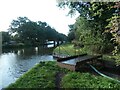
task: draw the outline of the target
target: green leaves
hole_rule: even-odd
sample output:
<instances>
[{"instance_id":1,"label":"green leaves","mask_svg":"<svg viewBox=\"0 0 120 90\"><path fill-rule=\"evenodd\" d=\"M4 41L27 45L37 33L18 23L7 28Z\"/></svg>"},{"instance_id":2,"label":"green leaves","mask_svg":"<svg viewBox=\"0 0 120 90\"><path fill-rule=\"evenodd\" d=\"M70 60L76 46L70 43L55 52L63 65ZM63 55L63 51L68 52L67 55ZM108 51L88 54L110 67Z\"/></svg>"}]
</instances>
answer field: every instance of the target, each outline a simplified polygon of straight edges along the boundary
<instances>
[{"instance_id":1,"label":"green leaves","mask_svg":"<svg viewBox=\"0 0 120 90\"><path fill-rule=\"evenodd\" d=\"M71 72L67 74L63 77L62 82L62 87L65 88L118 88L120 85L120 84L116 82L105 78L100 76L95 76L88 73L83 73L75 72Z\"/></svg>"}]
</instances>

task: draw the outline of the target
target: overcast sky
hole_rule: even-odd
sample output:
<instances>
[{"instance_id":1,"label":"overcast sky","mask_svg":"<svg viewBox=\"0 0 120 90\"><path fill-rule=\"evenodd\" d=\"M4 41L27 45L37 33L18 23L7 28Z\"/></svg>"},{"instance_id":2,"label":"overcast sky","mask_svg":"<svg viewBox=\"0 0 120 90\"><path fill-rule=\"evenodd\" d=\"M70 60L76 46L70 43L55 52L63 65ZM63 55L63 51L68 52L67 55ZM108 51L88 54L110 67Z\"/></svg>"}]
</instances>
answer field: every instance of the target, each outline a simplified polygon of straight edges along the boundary
<instances>
[{"instance_id":1,"label":"overcast sky","mask_svg":"<svg viewBox=\"0 0 120 90\"><path fill-rule=\"evenodd\" d=\"M69 24L73 24L75 21L75 19L76 17L71 18L70 16L66 16L68 12L68 9L64 10L61 9L56 6L57 5L56 0L0 0L0 31L6 31L9 27L9 26L13 19L18 19L16 18L20 16L22 17L26 16L27 17L31 20L34 21L44 21L48 23L51 27L55 28L58 32L62 33L67 34L69 30L68 27Z\"/></svg>"}]
</instances>

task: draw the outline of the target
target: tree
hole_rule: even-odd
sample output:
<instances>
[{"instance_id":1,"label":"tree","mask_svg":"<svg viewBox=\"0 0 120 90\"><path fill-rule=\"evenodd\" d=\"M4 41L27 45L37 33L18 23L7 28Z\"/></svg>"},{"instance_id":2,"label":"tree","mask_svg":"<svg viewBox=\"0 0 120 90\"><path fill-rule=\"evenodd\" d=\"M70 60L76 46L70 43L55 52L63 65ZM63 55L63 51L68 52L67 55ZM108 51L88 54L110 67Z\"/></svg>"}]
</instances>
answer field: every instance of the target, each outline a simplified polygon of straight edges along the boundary
<instances>
[{"instance_id":1,"label":"tree","mask_svg":"<svg viewBox=\"0 0 120 90\"><path fill-rule=\"evenodd\" d=\"M68 37L68 41L70 41L70 42L74 40L75 38L75 30L74 32L75 28L74 30L74 25L69 25L69 30Z\"/></svg>"},{"instance_id":2,"label":"tree","mask_svg":"<svg viewBox=\"0 0 120 90\"><path fill-rule=\"evenodd\" d=\"M21 33L23 31L19 30L19 26L20 27L24 24L28 22L30 22L30 20L26 17L18 17L17 20L13 20L11 23L9 30L10 33Z\"/></svg>"},{"instance_id":3,"label":"tree","mask_svg":"<svg viewBox=\"0 0 120 90\"><path fill-rule=\"evenodd\" d=\"M35 22L30 20L26 17L18 17L17 20L13 20L10 26L9 31L11 34L14 34L14 37L13 38L17 41L21 42L27 45L38 45L43 44L47 41L45 40L50 40L55 41L53 40L57 41L59 40L59 36L61 36L61 40L62 39L65 39L63 38L62 37L64 36L62 35L55 30L55 29L50 27L46 22L40 22L42 21Z\"/></svg>"},{"instance_id":4,"label":"tree","mask_svg":"<svg viewBox=\"0 0 120 90\"><path fill-rule=\"evenodd\" d=\"M65 34L59 33L59 37L58 40L64 42L62 41L67 41L67 36Z\"/></svg>"},{"instance_id":5,"label":"tree","mask_svg":"<svg viewBox=\"0 0 120 90\"><path fill-rule=\"evenodd\" d=\"M117 54L118 50L119 50L118 47L120 44L120 40L119 42L120 38L120 35L119 37L120 34L119 35L120 30L120 10L119 12L120 6L120 2L117 2L115 6L113 7L116 8L116 12L114 13L113 18L112 16L109 20L108 18L109 23L106 27L106 32L108 32L112 34L113 38L112 39L115 46L114 48L115 48L113 52L113 55Z\"/></svg>"},{"instance_id":6,"label":"tree","mask_svg":"<svg viewBox=\"0 0 120 90\"><path fill-rule=\"evenodd\" d=\"M84 2L86 3L82 2L70 2L70 0L68 0L64 2L60 2L59 5L60 7L64 7L65 5L69 7L72 10L78 11L80 14L80 15L75 24L75 31L74 29L75 35L75 39L79 42L81 42L85 44L90 44L99 43L100 46L99 47L100 52L104 53L109 51L108 50L108 49L113 47L112 43L114 42L110 39L113 38L112 34L108 32L104 32L106 31L106 28L105 28L108 24L110 22L106 20L110 18L113 16L113 15L116 9L112 7L116 4L113 2Z\"/></svg>"},{"instance_id":7,"label":"tree","mask_svg":"<svg viewBox=\"0 0 120 90\"><path fill-rule=\"evenodd\" d=\"M74 14L76 11L81 15L79 16L88 17L88 15L90 12L89 13L89 8L90 2L83 2L79 1L75 2L70 0L62 0L64 1L57 0L58 4L57 6L61 8L65 8L67 6L70 10L68 14Z\"/></svg>"}]
</instances>

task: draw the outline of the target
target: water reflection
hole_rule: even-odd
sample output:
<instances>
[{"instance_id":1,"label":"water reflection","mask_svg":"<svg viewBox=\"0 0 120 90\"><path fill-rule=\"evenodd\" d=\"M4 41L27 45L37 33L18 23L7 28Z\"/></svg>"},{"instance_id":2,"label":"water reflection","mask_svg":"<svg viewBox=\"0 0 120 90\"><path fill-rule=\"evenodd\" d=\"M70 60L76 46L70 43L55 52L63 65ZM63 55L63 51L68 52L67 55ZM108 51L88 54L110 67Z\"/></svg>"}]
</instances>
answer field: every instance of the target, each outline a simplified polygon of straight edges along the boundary
<instances>
[{"instance_id":1,"label":"water reflection","mask_svg":"<svg viewBox=\"0 0 120 90\"><path fill-rule=\"evenodd\" d=\"M47 54L48 55L52 54L52 52L53 48L49 48L37 47L28 47L30 48L16 49L12 50L8 49L3 49L3 53L12 53L16 54L21 57L26 58L31 58L31 56L33 56L37 55L35 56L39 55L43 55Z\"/></svg>"},{"instance_id":2,"label":"water reflection","mask_svg":"<svg viewBox=\"0 0 120 90\"><path fill-rule=\"evenodd\" d=\"M32 47L30 48L14 49L15 50L11 49L4 49L2 54L0 56L0 89L9 85L10 83L15 82L16 79L20 77L20 76L31 68L37 63L41 61L46 61L53 60L53 58L51 54L52 54L53 48L48 48L36 47Z\"/></svg>"}]
</instances>

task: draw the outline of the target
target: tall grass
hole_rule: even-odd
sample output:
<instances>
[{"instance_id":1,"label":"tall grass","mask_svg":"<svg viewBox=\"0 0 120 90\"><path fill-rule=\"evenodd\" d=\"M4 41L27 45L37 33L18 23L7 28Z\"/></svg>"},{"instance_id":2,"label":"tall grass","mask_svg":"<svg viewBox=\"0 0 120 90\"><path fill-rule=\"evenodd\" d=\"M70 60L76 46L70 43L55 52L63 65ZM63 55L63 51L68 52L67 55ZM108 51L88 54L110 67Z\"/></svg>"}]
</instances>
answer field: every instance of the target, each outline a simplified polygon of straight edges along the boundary
<instances>
[{"instance_id":1,"label":"tall grass","mask_svg":"<svg viewBox=\"0 0 120 90\"><path fill-rule=\"evenodd\" d=\"M83 53L87 53L85 52L83 52L81 48L75 48L73 44L63 44L65 45L61 45L57 47L54 51L55 54L59 54L68 55L78 55Z\"/></svg>"}]
</instances>

